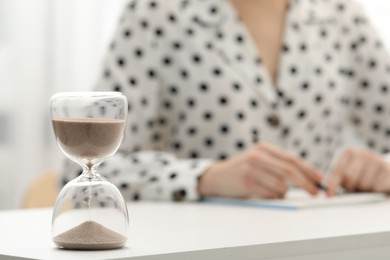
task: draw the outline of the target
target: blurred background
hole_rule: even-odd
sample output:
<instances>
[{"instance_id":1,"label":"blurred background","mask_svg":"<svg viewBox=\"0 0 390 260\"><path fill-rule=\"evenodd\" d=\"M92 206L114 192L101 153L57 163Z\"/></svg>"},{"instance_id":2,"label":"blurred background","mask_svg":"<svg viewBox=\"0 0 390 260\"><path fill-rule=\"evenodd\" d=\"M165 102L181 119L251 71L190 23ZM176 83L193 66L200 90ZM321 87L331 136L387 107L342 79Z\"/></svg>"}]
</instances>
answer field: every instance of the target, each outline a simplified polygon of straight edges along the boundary
<instances>
[{"instance_id":1,"label":"blurred background","mask_svg":"<svg viewBox=\"0 0 390 260\"><path fill-rule=\"evenodd\" d=\"M100 67L122 9L127 0L0 0L0 210L20 208L27 189L33 180L47 171L59 171L64 157L55 144L48 115L48 101L51 95L59 91L91 90L100 71ZM359 0L363 6L389 49L390 45L390 2L386 0Z\"/></svg>"}]
</instances>

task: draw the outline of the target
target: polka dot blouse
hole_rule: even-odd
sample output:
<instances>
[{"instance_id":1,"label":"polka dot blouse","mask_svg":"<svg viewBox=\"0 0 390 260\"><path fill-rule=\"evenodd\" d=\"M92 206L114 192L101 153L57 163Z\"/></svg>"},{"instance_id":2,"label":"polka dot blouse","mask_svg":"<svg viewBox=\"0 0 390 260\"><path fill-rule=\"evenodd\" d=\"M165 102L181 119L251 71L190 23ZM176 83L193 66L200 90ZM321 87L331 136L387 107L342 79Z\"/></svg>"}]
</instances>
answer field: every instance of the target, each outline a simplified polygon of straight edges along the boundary
<instances>
[{"instance_id":1,"label":"polka dot blouse","mask_svg":"<svg viewBox=\"0 0 390 260\"><path fill-rule=\"evenodd\" d=\"M325 172L329 169L334 156L345 143L343 132L345 128L352 128L366 145L379 153L387 153L390 148L390 60L387 52L358 5L348 0L303 0L291 1L288 9L277 80L273 82L249 33L238 17L236 11L228 0L132 0L126 6L108 53L97 89L103 91L121 91L128 99L128 121L125 137L118 153L100 166L100 172L117 185L127 200L151 199L168 200L198 200L197 183L204 170L215 160L227 159L238 154L258 142L268 142L304 159ZM63 182L69 181L80 173L77 167L69 165L64 169Z\"/></svg>"}]
</instances>

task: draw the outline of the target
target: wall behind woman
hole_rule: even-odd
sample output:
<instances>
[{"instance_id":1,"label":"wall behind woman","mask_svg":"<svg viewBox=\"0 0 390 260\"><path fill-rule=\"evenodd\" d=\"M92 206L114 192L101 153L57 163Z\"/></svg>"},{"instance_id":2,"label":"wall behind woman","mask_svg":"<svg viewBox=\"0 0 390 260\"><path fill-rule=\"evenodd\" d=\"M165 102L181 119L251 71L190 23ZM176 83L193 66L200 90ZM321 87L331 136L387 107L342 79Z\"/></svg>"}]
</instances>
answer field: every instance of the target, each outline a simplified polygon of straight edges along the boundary
<instances>
[{"instance_id":1,"label":"wall behind woman","mask_svg":"<svg viewBox=\"0 0 390 260\"><path fill-rule=\"evenodd\" d=\"M99 72L102 60L125 0L0 0L0 209L19 207L27 186L40 174L49 170L58 170L64 157L56 146L49 122L47 102L50 96L58 91L91 90ZM390 46L390 34L389 21L390 2L385 0L360 0L388 47Z\"/></svg>"},{"instance_id":2,"label":"wall behind woman","mask_svg":"<svg viewBox=\"0 0 390 260\"><path fill-rule=\"evenodd\" d=\"M386 45L388 50L390 50L390 28L388 25L390 21L389 13L390 11L390 1L382 0L357 0L364 8L372 23L377 30Z\"/></svg>"}]
</instances>

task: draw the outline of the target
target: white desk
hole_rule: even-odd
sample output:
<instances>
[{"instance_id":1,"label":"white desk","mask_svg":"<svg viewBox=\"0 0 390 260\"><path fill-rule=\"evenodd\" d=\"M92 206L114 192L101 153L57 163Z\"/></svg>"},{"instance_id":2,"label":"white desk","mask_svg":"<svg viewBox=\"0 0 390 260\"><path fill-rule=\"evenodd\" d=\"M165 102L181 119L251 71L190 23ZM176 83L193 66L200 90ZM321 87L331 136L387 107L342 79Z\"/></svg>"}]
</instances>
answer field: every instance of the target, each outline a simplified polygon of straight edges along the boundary
<instances>
[{"instance_id":1,"label":"white desk","mask_svg":"<svg viewBox=\"0 0 390 260\"><path fill-rule=\"evenodd\" d=\"M7 211L0 212L0 259L28 259L150 259L269 259L390 259L390 201L377 203L339 208L310 209L298 211L287 211L191 203L185 204L142 202L129 204L130 223L131 234L126 248L109 251L73 251L57 249L51 241L51 209Z\"/></svg>"}]
</instances>

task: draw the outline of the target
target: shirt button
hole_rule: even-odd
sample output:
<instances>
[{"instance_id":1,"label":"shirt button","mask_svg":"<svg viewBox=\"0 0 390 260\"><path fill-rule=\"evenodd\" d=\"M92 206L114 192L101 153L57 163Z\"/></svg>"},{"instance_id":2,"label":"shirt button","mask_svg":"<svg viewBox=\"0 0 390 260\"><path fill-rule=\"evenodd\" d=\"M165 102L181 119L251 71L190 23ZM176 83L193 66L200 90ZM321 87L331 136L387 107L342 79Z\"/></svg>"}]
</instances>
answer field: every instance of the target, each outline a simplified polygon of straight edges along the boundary
<instances>
[{"instance_id":1,"label":"shirt button","mask_svg":"<svg viewBox=\"0 0 390 260\"><path fill-rule=\"evenodd\" d=\"M278 116L274 114L275 115L272 115L268 116L267 120L270 126L274 127L278 127L280 124L280 120Z\"/></svg>"}]
</instances>

